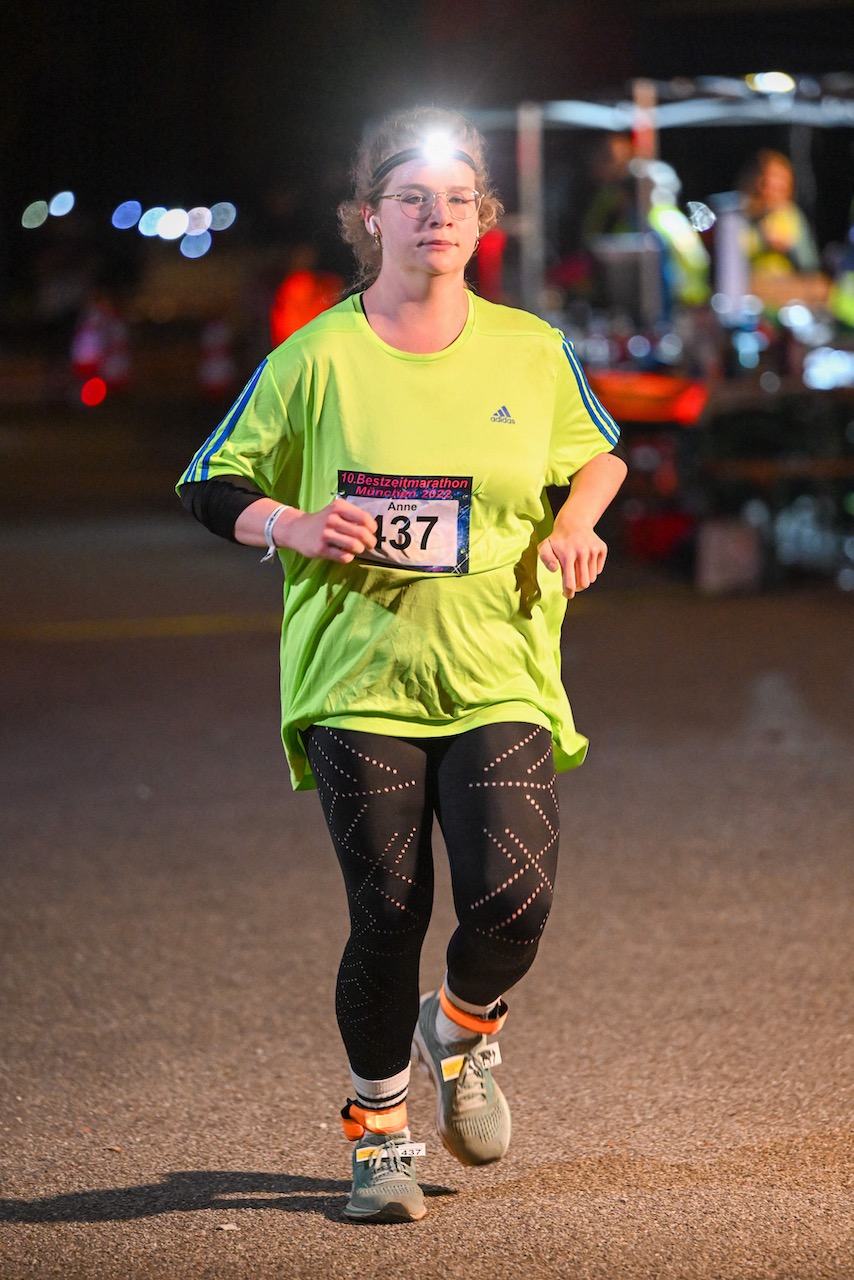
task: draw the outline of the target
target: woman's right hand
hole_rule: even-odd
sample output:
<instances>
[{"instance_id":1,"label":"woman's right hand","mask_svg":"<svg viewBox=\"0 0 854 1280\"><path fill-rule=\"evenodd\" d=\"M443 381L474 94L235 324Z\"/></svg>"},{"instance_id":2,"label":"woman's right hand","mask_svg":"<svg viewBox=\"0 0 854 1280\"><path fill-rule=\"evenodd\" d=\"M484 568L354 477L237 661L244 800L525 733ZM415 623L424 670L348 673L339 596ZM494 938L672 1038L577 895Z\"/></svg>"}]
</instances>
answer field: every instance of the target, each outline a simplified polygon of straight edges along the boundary
<instances>
[{"instance_id":1,"label":"woman's right hand","mask_svg":"<svg viewBox=\"0 0 854 1280\"><path fill-rule=\"evenodd\" d=\"M346 564L362 553L373 549L376 545L377 523L370 514L346 499L336 496L328 505L316 512L304 512L293 508L285 510L274 525L273 536L276 545L289 547L308 558L318 558Z\"/></svg>"}]
</instances>

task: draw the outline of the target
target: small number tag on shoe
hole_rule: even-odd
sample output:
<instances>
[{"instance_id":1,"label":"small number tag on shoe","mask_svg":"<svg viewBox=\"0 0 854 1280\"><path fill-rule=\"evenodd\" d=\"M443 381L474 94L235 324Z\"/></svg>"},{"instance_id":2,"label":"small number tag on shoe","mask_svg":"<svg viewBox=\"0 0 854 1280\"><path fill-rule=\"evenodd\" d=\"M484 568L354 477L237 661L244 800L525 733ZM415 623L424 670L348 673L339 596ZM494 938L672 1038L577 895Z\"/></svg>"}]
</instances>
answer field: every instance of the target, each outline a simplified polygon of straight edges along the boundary
<instances>
[{"instance_id":1,"label":"small number tag on shoe","mask_svg":"<svg viewBox=\"0 0 854 1280\"><path fill-rule=\"evenodd\" d=\"M461 1054L447 1057L441 1060L442 1077L445 1083L458 1078L461 1072L467 1055ZM480 1060L485 1068L491 1069L501 1064L501 1056L498 1042L483 1046L477 1050L476 1055Z\"/></svg>"},{"instance_id":2,"label":"small number tag on shoe","mask_svg":"<svg viewBox=\"0 0 854 1280\"><path fill-rule=\"evenodd\" d=\"M394 1152L402 1158L412 1158L426 1155L426 1143L404 1143L394 1145ZM361 1163L383 1155L387 1155L386 1148L382 1146L373 1145L357 1147L355 1157L357 1162Z\"/></svg>"},{"instance_id":3,"label":"small number tag on shoe","mask_svg":"<svg viewBox=\"0 0 854 1280\"><path fill-rule=\"evenodd\" d=\"M478 1055L485 1068L494 1068L501 1064L501 1055L498 1043L485 1045L480 1051Z\"/></svg>"}]
</instances>

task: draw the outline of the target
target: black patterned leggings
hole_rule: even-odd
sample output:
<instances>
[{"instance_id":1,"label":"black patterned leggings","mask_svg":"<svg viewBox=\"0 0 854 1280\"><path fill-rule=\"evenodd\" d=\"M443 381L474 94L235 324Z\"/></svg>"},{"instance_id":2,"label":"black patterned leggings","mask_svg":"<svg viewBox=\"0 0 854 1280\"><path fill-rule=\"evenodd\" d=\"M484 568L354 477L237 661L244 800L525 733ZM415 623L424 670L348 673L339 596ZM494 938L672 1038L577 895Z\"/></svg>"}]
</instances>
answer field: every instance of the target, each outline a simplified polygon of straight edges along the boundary
<instances>
[{"instance_id":1,"label":"black patterned leggings","mask_svg":"<svg viewBox=\"0 0 854 1280\"><path fill-rule=\"evenodd\" d=\"M435 813L447 847L457 926L447 949L448 986L464 1002L488 1006L523 977L533 962L552 902L559 836L559 820L551 737L547 729L526 723L497 723L448 737L402 738L316 726L304 733L306 748L345 883L352 927L339 970L336 991L336 1015L352 1069L364 1079L386 1079L406 1068L418 1012L420 953L430 919L433 897L432 822Z\"/></svg>"}]
</instances>

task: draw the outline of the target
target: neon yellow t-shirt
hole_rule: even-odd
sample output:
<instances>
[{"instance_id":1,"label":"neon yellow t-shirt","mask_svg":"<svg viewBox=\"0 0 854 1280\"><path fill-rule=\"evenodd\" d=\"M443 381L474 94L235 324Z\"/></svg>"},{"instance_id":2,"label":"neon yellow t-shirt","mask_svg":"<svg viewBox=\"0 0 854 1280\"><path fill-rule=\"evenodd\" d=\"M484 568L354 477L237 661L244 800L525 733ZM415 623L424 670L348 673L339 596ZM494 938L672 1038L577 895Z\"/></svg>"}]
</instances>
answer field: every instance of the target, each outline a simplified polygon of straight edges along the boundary
<instances>
[{"instance_id":1,"label":"neon yellow t-shirt","mask_svg":"<svg viewBox=\"0 0 854 1280\"><path fill-rule=\"evenodd\" d=\"M560 332L528 313L494 305L470 294L468 322L454 344L437 353L412 355L387 345L370 328L358 297L346 299L294 334L264 361L224 420L195 455L179 484L227 475L247 477L267 496L312 512L324 507L337 492L366 507L379 521L381 542L375 555L344 565L280 550L285 577L281 661L282 733L295 790L314 787L299 732L314 723L402 736L449 735L495 721L523 721L551 729L558 770L582 763L588 742L576 729L560 676L560 634L565 608L559 573L551 574L538 562L537 547L553 526L544 486L565 483L585 462L616 445L619 429L592 393L570 345Z\"/></svg>"}]
</instances>

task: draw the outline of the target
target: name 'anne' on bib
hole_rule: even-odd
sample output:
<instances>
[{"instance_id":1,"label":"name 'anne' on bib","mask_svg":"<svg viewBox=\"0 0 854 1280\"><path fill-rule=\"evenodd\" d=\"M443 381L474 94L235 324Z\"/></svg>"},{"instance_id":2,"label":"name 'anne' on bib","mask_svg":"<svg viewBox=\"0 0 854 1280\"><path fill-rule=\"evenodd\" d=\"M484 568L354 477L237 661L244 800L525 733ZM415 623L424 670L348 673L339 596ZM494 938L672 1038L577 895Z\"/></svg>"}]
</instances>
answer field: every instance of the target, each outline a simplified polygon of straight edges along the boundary
<instances>
[{"instance_id":1,"label":"name 'anne' on bib","mask_svg":"<svg viewBox=\"0 0 854 1280\"><path fill-rule=\"evenodd\" d=\"M461 574L468 572L472 477L408 475L351 470L338 470L338 494L370 514L377 521L377 544L375 549L360 556L360 560L393 568L432 573Z\"/></svg>"}]
</instances>

